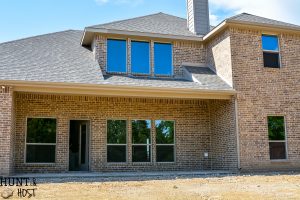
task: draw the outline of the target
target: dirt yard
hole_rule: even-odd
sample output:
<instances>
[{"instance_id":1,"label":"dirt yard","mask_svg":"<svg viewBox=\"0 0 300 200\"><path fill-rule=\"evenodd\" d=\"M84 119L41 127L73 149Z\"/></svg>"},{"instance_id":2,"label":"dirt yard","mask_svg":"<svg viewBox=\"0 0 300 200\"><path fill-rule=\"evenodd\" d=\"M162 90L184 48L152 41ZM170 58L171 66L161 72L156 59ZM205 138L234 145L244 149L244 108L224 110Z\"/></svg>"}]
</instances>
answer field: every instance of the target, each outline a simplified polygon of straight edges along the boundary
<instances>
[{"instance_id":1,"label":"dirt yard","mask_svg":"<svg viewBox=\"0 0 300 200\"><path fill-rule=\"evenodd\" d=\"M199 178L195 177L175 177L164 180L142 180L138 181L122 180L89 180L85 181L75 180L47 180L53 183L40 183L36 186L37 190L35 192L36 196L30 199L70 199L74 200L89 199L99 199L103 200L108 199L117 200L151 199L164 200L203 199L211 200L228 199L252 199L256 200L263 199L300 199L300 174L294 174L292 175L247 175L220 177ZM20 199L17 194L15 187L13 197L8 199ZM0 186L0 192L6 188Z\"/></svg>"}]
</instances>

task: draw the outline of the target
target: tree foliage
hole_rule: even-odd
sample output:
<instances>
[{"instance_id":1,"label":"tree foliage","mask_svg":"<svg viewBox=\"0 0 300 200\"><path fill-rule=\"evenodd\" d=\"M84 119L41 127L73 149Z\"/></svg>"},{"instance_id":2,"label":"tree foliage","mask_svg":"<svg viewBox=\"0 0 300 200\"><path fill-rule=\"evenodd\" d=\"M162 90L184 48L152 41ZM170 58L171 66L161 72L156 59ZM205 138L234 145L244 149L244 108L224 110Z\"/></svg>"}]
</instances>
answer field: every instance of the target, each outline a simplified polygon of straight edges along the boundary
<instances>
[{"instance_id":1,"label":"tree foliage","mask_svg":"<svg viewBox=\"0 0 300 200\"><path fill-rule=\"evenodd\" d=\"M108 120L107 125L107 143L110 144L126 144L126 137L127 127L126 120Z\"/></svg>"},{"instance_id":2,"label":"tree foliage","mask_svg":"<svg viewBox=\"0 0 300 200\"><path fill-rule=\"evenodd\" d=\"M156 124L156 143L159 144L173 144L174 142L174 122L172 121L156 121L155 126Z\"/></svg>"},{"instance_id":3,"label":"tree foliage","mask_svg":"<svg viewBox=\"0 0 300 200\"><path fill-rule=\"evenodd\" d=\"M28 118L27 123L27 143L56 143L56 119L44 118Z\"/></svg>"},{"instance_id":4,"label":"tree foliage","mask_svg":"<svg viewBox=\"0 0 300 200\"><path fill-rule=\"evenodd\" d=\"M280 117L277 116L273 117L268 117L268 128L269 140L285 140L285 132L284 117Z\"/></svg>"},{"instance_id":5,"label":"tree foliage","mask_svg":"<svg viewBox=\"0 0 300 200\"><path fill-rule=\"evenodd\" d=\"M151 132L151 121L149 120L133 120L132 123L132 143L135 144L147 144L147 138L150 145L151 141L150 138Z\"/></svg>"}]
</instances>

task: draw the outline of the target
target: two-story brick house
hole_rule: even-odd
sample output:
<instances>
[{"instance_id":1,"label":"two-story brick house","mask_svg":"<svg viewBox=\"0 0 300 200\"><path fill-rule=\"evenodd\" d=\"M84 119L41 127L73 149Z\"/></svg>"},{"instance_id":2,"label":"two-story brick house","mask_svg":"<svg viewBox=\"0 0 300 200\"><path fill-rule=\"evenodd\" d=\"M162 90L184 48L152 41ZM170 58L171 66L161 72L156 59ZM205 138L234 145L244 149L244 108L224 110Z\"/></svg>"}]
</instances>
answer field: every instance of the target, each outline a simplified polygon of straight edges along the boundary
<instances>
[{"instance_id":1,"label":"two-story brick house","mask_svg":"<svg viewBox=\"0 0 300 200\"><path fill-rule=\"evenodd\" d=\"M216 27L209 27L208 0L187 0L187 20L162 13L88 27L83 31L66 31L48 34L0 44L0 137L1 141L0 162L0 176L19 172L116 171L195 170L295 170L300 169L300 30L299 26L260 17L244 13L225 20Z\"/></svg>"}]
</instances>

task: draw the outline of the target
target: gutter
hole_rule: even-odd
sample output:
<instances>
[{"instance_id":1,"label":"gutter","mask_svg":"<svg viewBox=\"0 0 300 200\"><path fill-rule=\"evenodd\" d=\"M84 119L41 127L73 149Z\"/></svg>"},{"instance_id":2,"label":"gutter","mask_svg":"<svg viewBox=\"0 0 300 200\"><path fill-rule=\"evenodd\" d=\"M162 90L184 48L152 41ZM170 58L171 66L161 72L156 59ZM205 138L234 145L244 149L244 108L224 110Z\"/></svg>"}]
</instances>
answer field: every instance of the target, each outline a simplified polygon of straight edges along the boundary
<instances>
[{"instance_id":1,"label":"gutter","mask_svg":"<svg viewBox=\"0 0 300 200\"><path fill-rule=\"evenodd\" d=\"M32 81L0 81L0 85L12 86L14 91L19 92L49 93L66 94L90 95L113 96L141 97L168 98L198 99L229 99L236 94L236 90L213 90L201 89L179 88L172 88L152 87L130 86L119 85L105 84L92 84L70 83L44 82Z\"/></svg>"}]
</instances>

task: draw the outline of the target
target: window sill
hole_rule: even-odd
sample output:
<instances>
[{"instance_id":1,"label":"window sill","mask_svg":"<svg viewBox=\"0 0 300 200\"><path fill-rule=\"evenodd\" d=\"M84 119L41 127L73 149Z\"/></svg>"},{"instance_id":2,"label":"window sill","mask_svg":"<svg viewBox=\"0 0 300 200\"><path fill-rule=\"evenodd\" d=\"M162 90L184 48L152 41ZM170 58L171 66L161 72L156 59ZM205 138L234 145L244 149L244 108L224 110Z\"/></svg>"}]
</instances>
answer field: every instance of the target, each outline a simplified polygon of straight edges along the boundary
<instances>
[{"instance_id":1,"label":"window sill","mask_svg":"<svg viewBox=\"0 0 300 200\"><path fill-rule=\"evenodd\" d=\"M58 163L23 163L26 165L39 165L37 166L43 165L47 165L47 166L51 165L55 165Z\"/></svg>"},{"instance_id":2,"label":"window sill","mask_svg":"<svg viewBox=\"0 0 300 200\"><path fill-rule=\"evenodd\" d=\"M161 165L165 165L166 164L171 165L172 164L176 164L176 162L156 162L156 164Z\"/></svg>"},{"instance_id":3,"label":"window sill","mask_svg":"<svg viewBox=\"0 0 300 200\"><path fill-rule=\"evenodd\" d=\"M107 162L106 164L109 166L125 166L129 164L128 162Z\"/></svg>"},{"instance_id":4,"label":"window sill","mask_svg":"<svg viewBox=\"0 0 300 200\"><path fill-rule=\"evenodd\" d=\"M271 163L277 164L284 163L285 164L286 163L290 163L290 160L286 159L281 159L277 160L270 160Z\"/></svg>"},{"instance_id":5,"label":"window sill","mask_svg":"<svg viewBox=\"0 0 300 200\"><path fill-rule=\"evenodd\" d=\"M149 166L153 165L153 162L132 162L132 165L135 166Z\"/></svg>"}]
</instances>

